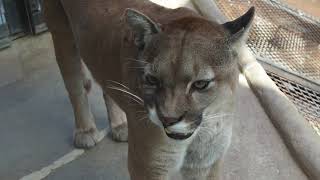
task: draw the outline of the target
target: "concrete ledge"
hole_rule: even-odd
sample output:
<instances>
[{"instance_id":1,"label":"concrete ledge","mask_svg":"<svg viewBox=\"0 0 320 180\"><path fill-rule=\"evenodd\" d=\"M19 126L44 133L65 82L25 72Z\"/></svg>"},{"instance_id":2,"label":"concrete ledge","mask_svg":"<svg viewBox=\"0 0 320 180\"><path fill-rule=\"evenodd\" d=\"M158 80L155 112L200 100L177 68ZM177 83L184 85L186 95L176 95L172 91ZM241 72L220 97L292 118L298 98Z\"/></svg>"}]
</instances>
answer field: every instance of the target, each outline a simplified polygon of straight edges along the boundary
<instances>
[{"instance_id":1,"label":"concrete ledge","mask_svg":"<svg viewBox=\"0 0 320 180\"><path fill-rule=\"evenodd\" d=\"M278 88L268 76L263 68L256 60L256 59L248 49L245 46L240 53L242 58L239 63L240 69L245 76L250 85L251 88L259 100L262 106L281 136L287 147L303 171L307 174L310 179L316 180L320 180L320 139L315 132L300 113L298 111L294 105ZM193 0L193 2L202 15L221 23L226 21L226 19L218 9L216 4L211 0Z\"/></svg>"},{"instance_id":2,"label":"concrete ledge","mask_svg":"<svg viewBox=\"0 0 320 180\"><path fill-rule=\"evenodd\" d=\"M200 14L210 19L222 24L223 23L227 21L227 18L224 16L223 15L216 4L212 1L214 0L191 0L193 4Z\"/></svg>"},{"instance_id":3,"label":"concrete ledge","mask_svg":"<svg viewBox=\"0 0 320 180\"><path fill-rule=\"evenodd\" d=\"M282 93L266 73L262 66L255 60L255 58L247 48L244 48L242 58L240 64L240 68L249 83L251 88L259 100L264 109L274 125L278 130L288 148L293 156L307 175L312 179L316 180L320 179L320 138L304 118L298 111L292 102L288 99L284 93Z\"/></svg>"}]
</instances>

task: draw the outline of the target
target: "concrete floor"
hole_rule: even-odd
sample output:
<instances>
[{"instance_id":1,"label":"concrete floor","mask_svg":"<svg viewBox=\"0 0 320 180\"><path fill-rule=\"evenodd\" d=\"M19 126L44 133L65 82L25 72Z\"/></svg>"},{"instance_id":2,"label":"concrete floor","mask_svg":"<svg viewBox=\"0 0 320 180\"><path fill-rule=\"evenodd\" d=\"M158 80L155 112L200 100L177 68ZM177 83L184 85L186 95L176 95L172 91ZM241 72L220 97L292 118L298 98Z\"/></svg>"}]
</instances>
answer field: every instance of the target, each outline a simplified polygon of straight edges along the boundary
<instances>
[{"instance_id":1,"label":"concrete floor","mask_svg":"<svg viewBox=\"0 0 320 180\"><path fill-rule=\"evenodd\" d=\"M73 118L71 106L54 58L50 34L46 33L39 36L23 38L14 42L12 47L0 52L0 109L0 117L1 121L0 132L0 180L15 180L40 169L50 164L73 149L72 142ZM226 157L224 172L225 180L306 180L307 178L290 155L282 140L261 107L255 96L248 87L245 79L241 75L238 97L237 114L238 118L235 122L233 141L232 145ZM126 159L127 143L114 143L107 135L98 146L86 152L77 159L52 172L46 179L51 180L71 180L88 179L121 180L130 179L126 167ZM106 109L102 100L100 91L96 86L90 96L90 100L100 129L107 127Z\"/></svg>"}]
</instances>

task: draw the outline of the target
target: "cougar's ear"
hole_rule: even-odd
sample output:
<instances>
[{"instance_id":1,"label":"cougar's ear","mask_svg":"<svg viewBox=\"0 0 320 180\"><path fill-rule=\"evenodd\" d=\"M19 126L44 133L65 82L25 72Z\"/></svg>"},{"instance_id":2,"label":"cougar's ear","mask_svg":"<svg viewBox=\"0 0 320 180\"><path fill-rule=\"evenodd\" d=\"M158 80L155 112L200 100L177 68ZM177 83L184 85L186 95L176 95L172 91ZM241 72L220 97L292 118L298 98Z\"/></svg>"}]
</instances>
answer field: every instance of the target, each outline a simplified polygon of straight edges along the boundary
<instances>
[{"instance_id":1,"label":"cougar's ear","mask_svg":"<svg viewBox=\"0 0 320 180\"><path fill-rule=\"evenodd\" d=\"M255 9L254 7L251 7L245 14L238 18L232 21L228 22L224 24L223 25L230 34L229 41L231 43L239 43L244 42L247 40L249 31L252 25L253 19L254 19Z\"/></svg>"},{"instance_id":2,"label":"cougar's ear","mask_svg":"<svg viewBox=\"0 0 320 180\"><path fill-rule=\"evenodd\" d=\"M152 35L159 33L161 31L157 24L150 19L149 17L138 11L133 9L126 9L125 14L126 22L127 22L134 33L135 43L138 47L139 49L143 49L144 48L146 43L148 43L152 37Z\"/></svg>"}]
</instances>

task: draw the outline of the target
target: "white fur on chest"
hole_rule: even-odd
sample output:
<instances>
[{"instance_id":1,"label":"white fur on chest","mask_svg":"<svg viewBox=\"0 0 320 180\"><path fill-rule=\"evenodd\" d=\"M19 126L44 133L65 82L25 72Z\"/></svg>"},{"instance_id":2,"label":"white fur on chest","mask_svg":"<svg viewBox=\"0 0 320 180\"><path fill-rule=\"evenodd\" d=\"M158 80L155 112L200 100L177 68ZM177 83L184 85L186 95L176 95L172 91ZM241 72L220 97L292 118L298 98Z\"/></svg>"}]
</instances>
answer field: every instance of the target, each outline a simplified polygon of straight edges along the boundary
<instances>
[{"instance_id":1,"label":"white fur on chest","mask_svg":"<svg viewBox=\"0 0 320 180\"><path fill-rule=\"evenodd\" d=\"M196 167L199 168L204 167L208 167L212 165L219 159L224 155L229 146L231 142L232 132L232 126L233 125L229 124L219 131L214 132L213 130L211 133L208 131L201 131L201 127L197 132L196 136L189 146L186 153L183 166L185 167L192 168Z\"/></svg>"}]
</instances>

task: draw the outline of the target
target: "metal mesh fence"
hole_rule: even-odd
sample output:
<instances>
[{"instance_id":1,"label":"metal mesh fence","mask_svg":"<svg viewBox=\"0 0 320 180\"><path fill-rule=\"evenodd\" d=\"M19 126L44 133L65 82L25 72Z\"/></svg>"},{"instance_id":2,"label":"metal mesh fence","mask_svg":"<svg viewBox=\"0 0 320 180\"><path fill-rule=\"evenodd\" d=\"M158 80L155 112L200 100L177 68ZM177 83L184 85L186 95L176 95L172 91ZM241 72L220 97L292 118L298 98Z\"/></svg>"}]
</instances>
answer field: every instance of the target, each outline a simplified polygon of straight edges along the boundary
<instances>
[{"instance_id":1,"label":"metal mesh fence","mask_svg":"<svg viewBox=\"0 0 320 180\"><path fill-rule=\"evenodd\" d=\"M253 27L248 40L248 46L255 55L255 56L264 61L275 66L285 69L297 75L310 80L320 85L320 23L316 20L308 17L304 14L299 13L274 0L215 0L223 14L231 20L235 19L243 14L252 6L256 6L256 15ZM296 106L300 112L320 136L320 93L299 84L286 78L271 72L267 73L283 93L284 92Z\"/></svg>"},{"instance_id":2,"label":"metal mesh fence","mask_svg":"<svg viewBox=\"0 0 320 180\"><path fill-rule=\"evenodd\" d=\"M320 84L320 25L315 21L289 9L277 1L267 0L216 0L217 4L223 13L230 19L235 19L241 15L252 6L255 6L257 11L254 24L247 44L257 57L260 57L266 61L282 68L284 68L294 73L311 80Z\"/></svg>"},{"instance_id":3,"label":"metal mesh fence","mask_svg":"<svg viewBox=\"0 0 320 180\"><path fill-rule=\"evenodd\" d=\"M268 74L273 81L274 81L281 91L285 93L294 104L295 104L299 111L305 118L315 130L320 137L320 93L312 90L297 83L271 72L268 72Z\"/></svg>"}]
</instances>

